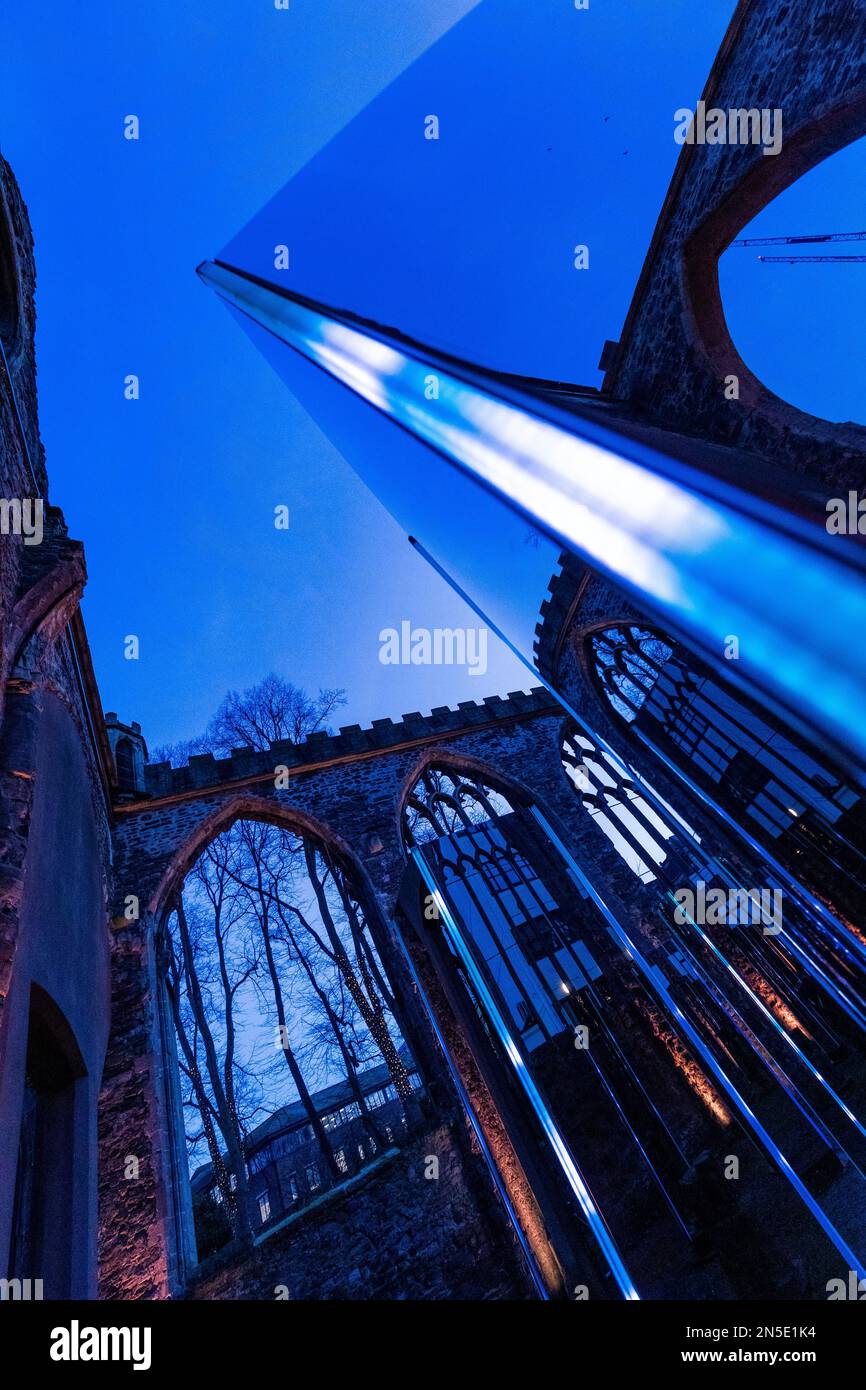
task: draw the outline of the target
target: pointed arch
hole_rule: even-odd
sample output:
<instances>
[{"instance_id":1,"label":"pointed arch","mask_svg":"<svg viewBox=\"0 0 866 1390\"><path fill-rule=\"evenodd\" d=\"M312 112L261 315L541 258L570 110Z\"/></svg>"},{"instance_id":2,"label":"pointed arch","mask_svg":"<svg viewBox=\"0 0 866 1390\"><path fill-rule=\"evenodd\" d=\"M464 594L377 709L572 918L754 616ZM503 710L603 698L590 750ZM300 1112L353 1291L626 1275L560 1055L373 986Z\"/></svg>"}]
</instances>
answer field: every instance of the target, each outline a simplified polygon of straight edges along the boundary
<instances>
[{"instance_id":1,"label":"pointed arch","mask_svg":"<svg viewBox=\"0 0 866 1390\"><path fill-rule=\"evenodd\" d=\"M213 1199L228 1218L221 1236L246 1241L273 1215L272 1196L283 1214L295 1203L336 1185L394 1141L378 1124L373 1110L394 1097L403 1134L419 1119L415 1090L420 1086L407 1004L392 932L361 863L343 839L310 814L271 798L239 792L213 809L178 846L151 899L156 961L166 1022L176 1039L184 1107L201 1119L199 1132L186 1131L192 1161L207 1155L190 1181L200 1207L196 1228L203 1241L209 1239L206 1206ZM275 1134L285 1131L298 1139L279 1151L268 1149L274 1193L261 1188L260 1166L250 1161ZM285 1165L297 1147L309 1160L305 1185ZM262 1020L275 1020L276 1043L261 1032ZM270 1045L283 1054L274 1073L267 1056Z\"/></svg>"},{"instance_id":2,"label":"pointed arch","mask_svg":"<svg viewBox=\"0 0 866 1390\"><path fill-rule=\"evenodd\" d=\"M31 645L41 640L50 644L63 632L78 608L86 581L86 571L83 547L79 541L66 542L61 557L54 561L18 599L11 614L7 638L8 658L8 670L13 671Z\"/></svg>"},{"instance_id":3,"label":"pointed arch","mask_svg":"<svg viewBox=\"0 0 866 1390\"><path fill-rule=\"evenodd\" d=\"M414 762L404 778L397 798L396 815L396 832L404 857L408 854L404 833L404 817L418 783L430 769L437 767L451 769L462 777L475 778L485 787L491 788L499 795L512 802L514 808L525 807L537 800L537 796L518 780L502 772L485 761L446 746L436 746L424 750Z\"/></svg>"},{"instance_id":4,"label":"pointed arch","mask_svg":"<svg viewBox=\"0 0 866 1390\"><path fill-rule=\"evenodd\" d=\"M561 759L564 772L584 809L604 833L625 862L645 885L657 878L655 870L667 859L667 842L674 834L673 827L665 823L641 794L624 764L610 753L598 748L585 732L569 721L563 730Z\"/></svg>"},{"instance_id":5,"label":"pointed arch","mask_svg":"<svg viewBox=\"0 0 866 1390\"><path fill-rule=\"evenodd\" d=\"M162 873L148 903L148 910L160 921L189 872L208 845L241 819L273 825L308 836L332 850L362 888L372 911L382 916L376 893L366 869L351 846L325 823L299 807L246 792L240 792L221 803L192 830L174 852Z\"/></svg>"},{"instance_id":6,"label":"pointed arch","mask_svg":"<svg viewBox=\"0 0 866 1390\"><path fill-rule=\"evenodd\" d=\"M740 231L780 194L824 160L866 134L866 88L863 84L816 112L792 132L787 132L777 155L753 160L738 184L730 191L689 237L682 251L681 268L685 312L683 319L692 347L703 355L713 375L720 381L732 375L738 377L740 406L784 430L845 446L862 453L866 447L866 428L852 424L835 424L798 409L768 389L742 359L731 337L724 310L719 283L719 259Z\"/></svg>"}]
</instances>

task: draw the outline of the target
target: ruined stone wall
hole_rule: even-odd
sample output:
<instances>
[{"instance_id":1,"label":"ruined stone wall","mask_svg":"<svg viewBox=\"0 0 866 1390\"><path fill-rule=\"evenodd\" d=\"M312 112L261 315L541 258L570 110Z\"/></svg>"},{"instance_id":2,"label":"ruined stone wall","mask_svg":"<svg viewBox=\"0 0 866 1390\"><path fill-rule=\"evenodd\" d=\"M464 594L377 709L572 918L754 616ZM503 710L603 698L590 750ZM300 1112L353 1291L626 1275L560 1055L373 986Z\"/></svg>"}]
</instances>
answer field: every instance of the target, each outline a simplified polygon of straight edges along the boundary
<instances>
[{"instance_id":1,"label":"ruined stone wall","mask_svg":"<svg viewBox=\"0 0 866 1390\"><path fill-rule=\"evenodd\" d=\"M198 1297L239 1296L233 1288L264 1290L254 1296L272 1297L275 1282L311 1291L317 1280L304 1271L304 1259L266 1253L280 1250L279 1237L269 1236L251 1265L223 1256L219 1273L205 1277L190 1264L182 1274L174 1266L179 1254L172 1231L169 1165L183 1161L166 1146L167 1102L158 1082L159 1055L154 1040L157 985L149 943L176 887L205 844L239 816L273 820L318 835L340 851L375 912L370 924L395 991L406 1035L433 1096L441 1131L460 1160L460 1219L453 1229L447 1220L422 1260L417 1250L415 1188L404 1189L402 1158L394 1173L393 1214L382 1225L381 1254L361 1277L365 1296L398 1296L413 1263L409 1297L443 1297L450 1278L462 1290L459 1228L483 1244L495 1229L510 1250L511 1230L487 1172L466 1144L466 1125L424 1009L408 973L394 910L407 863L400 836L401 805L423 767L434 760L488 776L501 789L536 802L596 881L618 882L632 906L648 895L579 803L560 762L563 711L544 691L420 714L312 738L299 746L278 743L265 753L238 751L230 759L192 758L187 768L151 767L147 769L152 798L116 808L115 1020L108 1062L130 1085L113 1087L102 1157L102 1294L106 1297L151 1297L178 1292L190 1279ZM362 1296L345 1283L353 1267L337 1248L323 1267L327 1296ZM472 1286L491 1290L526 1277L515 1254L508 1274L496 1264ZM297 1234L302 1253L318 1246L316 1207ZM123 1154L140 1155L142 1179L136 1185L122 1181ZM141 920L124 921L121 907L130 894L141 901ZM369 1202L387 1201L389 1177L373 1181ZM347 1249L353 1249L351 1203L339 1218L348 1220ZM289 768L288 787L275 788L275 770ZM421 1202L445 1200L441 1186L432 1196L423 1184ZM275 1276L280 1260L292 1277L280 1281ZM389 1250L397 1273L379 1285L390 1265ZM329 1206L320 1220L333 1222ZM374 1228L360 1219L357 1231Z\"/></svg>"},{"instance_id":2,"label":"ruined stone wall","mask_svg":"<svg viewBox=\"0 0 866 1390\"><path fill-rule=\"evenodd\" d=\"M74 614L85 578L81 548L68 539L61 514L53 510L38 554L4 537L0 593L0 942L0 1258L13 1186L29 986L37 981L57 995L87 1057L91 1123L99 1081L100 1291L106 1297L274 1298L283 1284L292 1298L521 1297L527 1292L525 1272L502 1209L473 1145L403 958L394 911L406 863L400 839L400 801L426 762L435 759L482 771L535 799L623 920L649 914L655 889L642 887L580 804L560 764L563 712L541 692L349 728L258 753L239 749L229 759L191 758L188 767L148 766L145 798L116 807L115 872L110 881L104 752L90 722L96 707ZM183 875L204 845L240 815L271 819L320 835L344 855L377 912L377 942L408 1022L409 1040L436 1099L429 1133L365 1172L342 1193L312 1204L246 1254L227 1250L196 1270L183 1210L185 1177L171 1098L172 1048L161 1008L153 952L154 931ZM703 97L711 106L782 108L785 146L777 157L748 146L684 146L605 389L633 418L769 459L786 471L843 486L862 486L866 431L815 420L777 400L753 377L729 340L718 293L717 256L761 206L811 165L866 129L866 12L858 0L823 0L819 6L748 0L740 5ZM32 244L24 206L6 165L0 161L0 234L14 272L17 317L10 343L11 387L0 370L0 473L3 494L22 496L47 487L36 421ZM595 625L636 616L631 606L600 578L577 570L553 588L539 635L539 668L559 681L579 711L616 747L623 748L623 731L600 702L586 670L580 638ZM638 750L631 755L661 794L681 808L716 849L722 833L700 805L684 804L683 787ZM104 896L111 899L111 1029L103 1072L109 989ZM88 1190L81 1206L86 1256L92 1267L93 1193ZM721 383L729 372L740 377L740 400L726 401ZM423 1158L433 1152L441 1159L438 1182L423 1178ZM45 886L64 884L70 893L57 915ZM287 768L288 786L273 784L278 767ZM92 1292L92 1271L78 1287Z\"/></svg>"},{"instance_id":3,"label":"ruined stone wall","mask_svg":"<svg viewBox=\"0 0 866 1390\"><path fill-rule=\"evenodd\" d=\"M188 1296L194 1299L455 1299L526 1298L530 1292L514 1237L504 1226L489 1185L469 1162L451 1127L439 1126L398 1152L391 1151L348 1183L292 1216L259 1242L251 1255L225 1250L204 1263L191 1284ZM438 1159L438 1178L424 1177L431 1157Z\"/></svg>"},{"instance_id":4,"label":"ruined stone wall","mask_svg":"<svg viewBox=\"0 0 866 1390\"><path fill-rule=\"evenodd\" d=\"M759 454L790 470L841 488L862 488L866 448L866 429L819 420L778 399L753 376L730 339L719 294L717 260L728 244L769 201L819 161L866 132L866 10L859 0L823 0L818 4L791 3L787 0L741 0L702 94L708 108L782 110L782 152L766 156L759 145L683 145L612 366L605 377L604 389L661 425ZM724 379L730 373L739 378L739 400L725 400Z\"/></svg>"},{"instance_id":5,"label":"ruined stone wall","mask_svg":"<svg viewBox=\"0 0 866 1390\"><path fill-rule=\"evenodd\" d=\"M92 1296L95 1291L96 1199L96 1109L107 1035L109 1003L107 905L110 868L110 812L99 731L100 712L78 605L86 577L81 545L69 539L60 510L47 506L47 483L36 415L35 327L33 246L26 210L8 166L0 158L0 285L4 298L0 320L5 356L0 372L0 496L8 499L43 498L43 536L28 546L20 534L0 535L0 1117L0 1267L6 1272L32 998L47 999L83 1073L75 1083L68 1221L70 1250L57 1256L58 1279L46 1270L46 1296Z\"/></svg>"},{"instance_id":6,"label":"ruined stone wall","mask_svg":"<svg viewBox=\"0 0 866 1390\"><path fill-rule=\"evenodd\" d=\"M26 207L10 167L0 154L0 259L2 266L4 305L2 315L3 345L13 382L23 431L39 489L44 495L47 490L44 456L38 429L35 353L35 267L32 234ZM31 485L30 473L21 457L18 424L4 372L0 368L0 400L2 404L2 429L0 443L4 487L11 482L22 489Z\"/></svg>"},{"instance_id":7,"label":"ruined stone wall","mask_svg":"<svg viewBox=\"0 0 866 1390\"><path fill-rule=\"evenodd\" d=\"M167 764L147 768L151 798L117 808L115 843L116 914L129 894L138 897L143 914L158 916L204 845L239 816L275 820L322 836L342 851L382 916L377 943L399 983L402 965L391 919L406 864L400 825L402 803L424 766L438 760L485 772L507 791L510 786L536 802L590 861L614 866L619 859L614 850L607 859L607 841L581 809L560 760L561 734L566 720L560 705L542 689L436 711L430 716L408 715L399 723L375 721L371 730L345 729L335 736L316 734L299 746L276 744L268 752L238 751L229 759L191 758L189 767L170 769ZM275 769L289 768L288 787L274 788ZM136 930L115 922L119 933Z\"/></svg>"}]
</instances>

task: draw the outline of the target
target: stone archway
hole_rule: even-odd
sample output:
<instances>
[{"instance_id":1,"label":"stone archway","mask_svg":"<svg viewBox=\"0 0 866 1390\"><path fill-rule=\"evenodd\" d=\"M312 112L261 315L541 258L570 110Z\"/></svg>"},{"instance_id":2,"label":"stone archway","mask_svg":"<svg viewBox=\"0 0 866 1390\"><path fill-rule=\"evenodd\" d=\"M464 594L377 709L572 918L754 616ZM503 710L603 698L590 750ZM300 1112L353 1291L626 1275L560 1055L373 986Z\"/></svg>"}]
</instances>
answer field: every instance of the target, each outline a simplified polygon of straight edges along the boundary
<instances>
[{"instance_id":1,"label":"stone archway","mask_svg":"<svg viewBox=\"0 0 866 1390\"><path fill-rule=\"evenodd\" d=\"M786 135L779 155L757 159L735 188L728 193L686 241L681 255L686 336L719 382L732 375L738 379L740 405L776 427L861 451L866 450L866 428L824 421L801 410L774 394L758 379L741 357L729 333L719 286L718 260L742 229L777 196L820 163L866 134L866 88L862 88L815 115L792 134Z\"/></svg>"},{"instance_id":2,"label":"stone archway","mask_svg":"<svg viewBox=\"0 0 866 1390\"><path fill-rule=\"evenodd\" d=\"M785 474L839 487L861 488L866 454L866 429L829 423L797 410L768 391L743 362L731 341L719 296L717 262L727 245L757 212L805 172L866 132L866 14L846 0L827 0L819 9L778 0L740 0L700 98L709 109L780 109L783 114L783 147L777 155L764 155L759 145L683 145L618 344L610 357L603 389L652 424L748 452L775 467L774 488ZM739 378L739 399L727 399L723 383L731 375ZM759 50L766 56L765 70L756 78L753 55Z\"/></svg>"}]
</instances>

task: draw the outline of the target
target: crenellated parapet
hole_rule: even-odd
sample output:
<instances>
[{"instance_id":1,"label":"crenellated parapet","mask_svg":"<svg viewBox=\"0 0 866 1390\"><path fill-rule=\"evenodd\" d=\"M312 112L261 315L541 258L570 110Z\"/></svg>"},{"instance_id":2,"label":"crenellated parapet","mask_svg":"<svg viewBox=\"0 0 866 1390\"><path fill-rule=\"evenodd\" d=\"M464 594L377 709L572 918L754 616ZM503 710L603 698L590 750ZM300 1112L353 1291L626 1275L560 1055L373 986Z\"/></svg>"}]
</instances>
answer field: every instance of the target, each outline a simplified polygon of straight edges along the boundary
<instances>
[{"instance_id":1,"label":"crenellated parapet","mask_svg":"<svg viewBox=\"0 0 866 1390\"><path fill-rule=\"evenodd\" d=\"M315 732L299 745L289 740L275 741L266 751L238 747L228 758L218 758L212 753L192 755L185 766L174 768L167 762L146 765L144 771L147 798L156 798L274 776L276 767L286 767L290 772L315 769L328 764L354 760L416 745L424 745L469 731L513 722L556 710L556 702L543 687L537 687L529 692L510 692L506 697L490 696L479 702L465 701L452 708L445 706L435 707L427 716L415 711L404 715L398 722L388 718L374 720L368 729L356 724L343 727L335 734Z\"/></svg>"}]
</instances>

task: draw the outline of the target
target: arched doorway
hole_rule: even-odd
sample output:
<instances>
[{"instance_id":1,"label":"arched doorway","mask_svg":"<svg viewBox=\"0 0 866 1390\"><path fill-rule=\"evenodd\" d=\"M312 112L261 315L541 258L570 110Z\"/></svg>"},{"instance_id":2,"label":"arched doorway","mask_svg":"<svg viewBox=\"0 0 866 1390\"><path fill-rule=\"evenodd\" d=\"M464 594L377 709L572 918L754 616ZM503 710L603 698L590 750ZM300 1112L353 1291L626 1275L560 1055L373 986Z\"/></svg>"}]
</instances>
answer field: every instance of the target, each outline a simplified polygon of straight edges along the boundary
<instances>
[{"instance_id":1,"label":"arched doorway","mask_svg":"<svg viewBox=\"0 0 866 1390\"><path fill-rule=\"evenodd\" d=\"M89 1161L85 1144L82 1148L82 1126L76 1110L86 1069L78 1045L64 1016L44 989L31 986L23 1098L14 1193L8 1266L10 1279L22 1281L29 1297L71 1298L74 1280L76 1187L80 1187L83 1167Z\"/></svg>"}]
</instances>

